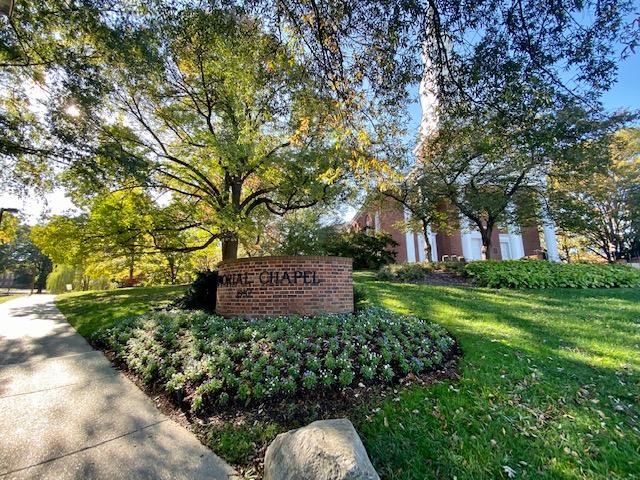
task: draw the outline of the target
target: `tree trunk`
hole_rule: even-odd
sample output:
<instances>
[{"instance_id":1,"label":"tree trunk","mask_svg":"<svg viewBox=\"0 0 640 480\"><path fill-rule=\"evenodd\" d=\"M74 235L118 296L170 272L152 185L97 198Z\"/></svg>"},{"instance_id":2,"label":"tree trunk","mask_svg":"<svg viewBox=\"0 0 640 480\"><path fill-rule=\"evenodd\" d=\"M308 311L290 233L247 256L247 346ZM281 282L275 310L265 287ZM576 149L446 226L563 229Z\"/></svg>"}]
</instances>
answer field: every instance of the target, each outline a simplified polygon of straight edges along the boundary
<instances>
[{"instance_id":1,"label":"tree trunk","mask_svg":"<svg viewBox=\"0 0 640 480\"><path fill-rule=\"evenodd\" d=\"M175 285L176 284L177 274L177 270L174 264L171 268L170 275L170 281L171 285Z\"/></svg>"},{"instance_id":2,"label":"tree trunk","mask_svg":"<svg viewBox=\"0 0 640 480\"><path fill-rule=\"evenodd\" d=\"M222 241L222 260L224 261L237 259L238 247L239 243L237 237L232 239L226 239Z\"/></svg>"},{"instance_id":3,"label":"tree trunk","mask_svg":"<svg viewBox=\"0 0 640 480\"><path fill-rule=\"evenodd\" d=\"M173 285L176 283L177 273L176 261L174 257L170 256L167 259L168 263L170 284Z\"/></svg>"},{"instance_id":4,"label":"tree trunk","mask_svg":"<svg viewBox=\"0 0 640 480\"><path fill-rule=\"evenodd\" d=\"M611 250L610 246L608 242L604 242L603 250L605 251L607 261L610 263L612 262L611 251Z\"/></svg>"},{"instance_id":5,"label":"tree trunk","mask_svg":"<svg viewBox=\"0 0 640 480\"><path fill-rule=\"evenodd\" d=\"M424 248L426 260L428 262L432 262L432 247L430 241L428 229L428 224L423 219L422 224L424 240L424 244L425 244Z\"/></svg>"},{"instance_id":6,"label":"tree trunk","mask_svg":"<svg viewBox=\"0 0 640 480\"><path fill-rule=\"evenodd\" d=\"M491 260L491 242L492 228L488 227L480 229L482 241L481 258L483 260Z\"/></svg>"}]
</instances>

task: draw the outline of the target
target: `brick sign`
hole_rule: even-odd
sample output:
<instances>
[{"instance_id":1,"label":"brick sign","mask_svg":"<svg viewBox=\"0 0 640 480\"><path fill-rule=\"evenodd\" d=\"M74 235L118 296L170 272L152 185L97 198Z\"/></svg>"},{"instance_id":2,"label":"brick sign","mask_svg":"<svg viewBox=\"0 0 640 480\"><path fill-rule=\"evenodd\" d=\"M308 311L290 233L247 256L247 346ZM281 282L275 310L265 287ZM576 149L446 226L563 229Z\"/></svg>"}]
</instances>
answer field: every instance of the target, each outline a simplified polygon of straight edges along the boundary
<instances>
[{"instance_id":1,"label":"brick sign","mask_svg":"<svg viewBox=\"0 0 640 480\"><path fill-rule=\"evenodd\" d=\"M312 315L323 313L347 313L353 311L352 262L350 258L319 256L288 256L286 257L266 257L246 258L223 262L218 267L218 282L216 306L216 313L225 316L239 316L254 317L291 314Z\"/></svg>"}]
</instances>

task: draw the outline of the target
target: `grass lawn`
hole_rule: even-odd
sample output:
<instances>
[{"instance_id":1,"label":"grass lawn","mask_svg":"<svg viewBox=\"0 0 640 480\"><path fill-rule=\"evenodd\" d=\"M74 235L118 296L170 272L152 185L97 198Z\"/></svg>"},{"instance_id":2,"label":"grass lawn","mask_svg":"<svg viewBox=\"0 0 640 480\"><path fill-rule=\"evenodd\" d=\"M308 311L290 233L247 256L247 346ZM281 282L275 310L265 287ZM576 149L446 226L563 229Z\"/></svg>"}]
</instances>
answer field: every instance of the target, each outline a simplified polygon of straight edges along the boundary
<instances>
[{"instance_id":1,"label":"grass lawn","mask_svg":"<svg viewBox=\"0 0 640 480\"><path fill-rule=\"evenodd\" d=\"M56 297L55 303L68 320L81 335L88 337L99 329L110 326L119 320L132 316L143 314L151 309L167 305L185 291L186 286L161 286L157 287L139 287L125 288L107 291L75 292L63 294Z\"/></svg>"},{"instance_id":2,"label":"grass lawn","mask_svg":"<svg viewBox=\"0 0 640 480\"><path fill-rule=\"evenodd\" d=\"M23 295L0 295L0 304L13 299L18 298Z\"/></svg>"},{"instance_id":3,"label":"grass lawn","mask_svg":"<svg viewBox=\"0 0 640 480\"><path fill-rule=\"evenodd\" d=\"M398 392L397 397L373 406L381 410L374 414L369 409L353 413L353 420L382 479L455 478L459 479L500 478L640 478L640 289L513 291L376 282L370 274L357 274L356 280L367 292L368 302L380 304L404 313L412 313L443 324L459 341L463 354L460 379ZM122 318L145 311L149 301L157 305L175 298L179 288L162 287L58 296L57 304L83 336ZM227 458L252 436L258 442L268 441L278 430L271 425L269 431L239 431L228 425L228 435L214 443L216 452Z\"/></svg>"},{"instance_id":4,"label":"grass lawn","mask_svg":"<svg viewBox=\"0 0 640 480\"><path fill-rule=\"evenodd\" d=\"M457 338L464 353L460 380L400 393L398 401L387 402L371 422L362 422L357 426L378 471L386 479L462 478L467 479L508 477L572 479L587 478L640 478L640 290L553 290L523 291L453 288L379 282L362 275L358 280L366 289L370 301L404 312L411 312L441 323Z\"/></svg>"}]
</instances>

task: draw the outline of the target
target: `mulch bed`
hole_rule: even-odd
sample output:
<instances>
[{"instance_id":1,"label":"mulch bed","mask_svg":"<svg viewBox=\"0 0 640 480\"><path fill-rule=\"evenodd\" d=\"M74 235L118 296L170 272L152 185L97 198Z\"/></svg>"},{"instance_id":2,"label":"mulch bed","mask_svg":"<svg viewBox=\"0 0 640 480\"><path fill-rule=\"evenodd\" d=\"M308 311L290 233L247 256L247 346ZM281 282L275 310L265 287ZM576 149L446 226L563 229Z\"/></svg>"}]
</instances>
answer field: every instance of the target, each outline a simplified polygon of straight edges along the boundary
<instances>
[{"instance_id":1,"label":"mulch bed","mask_svg":"<svg viewBox=\"0 0 640 480\"><path fill-rule=\"evenodd\" d=\"M387 280L382 280L402 283L434 285L441 286L475 286L474 280L468 277L464 277L454 273L443 271L434 271L430 272L425 272L422 278L418 280L403 280L399 279Z\"/></svg>"},{"instance_id":2,"label":"mulch bed","mask_svg":"<svg viewBox=\"0 0 640 480\"><path fill-rule=\"evenodd\" d=\"M414 283L435 285L442 286L473 286L471 279L447 272L429 272L424 279Z\"/></svg>"}]
</instances>

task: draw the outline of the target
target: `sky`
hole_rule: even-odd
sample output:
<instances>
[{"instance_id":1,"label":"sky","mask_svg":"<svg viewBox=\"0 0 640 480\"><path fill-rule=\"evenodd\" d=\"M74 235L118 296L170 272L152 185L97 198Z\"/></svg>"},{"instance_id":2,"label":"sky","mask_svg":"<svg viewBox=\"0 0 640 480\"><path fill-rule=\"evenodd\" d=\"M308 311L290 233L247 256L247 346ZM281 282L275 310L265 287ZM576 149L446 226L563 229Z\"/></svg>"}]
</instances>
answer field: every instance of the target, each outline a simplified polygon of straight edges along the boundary
<instances>
[{"instance_id":1,"label":"sky","mask_svg":"<svg viewBox=\"0 0 640 480\"><path fill-rule=\"evenodd\" d=\"M603 97L603 103L606 109L612 111L624 108L632 110L640 110L640 52L631 55L619 63L618 81ZM58 189L48 194L44 199L39 199L27 197L21 198L14 195L0 194L0 207L8 208L10 207L19 208L25 221L30 224L35 224L45 214L59 214L74 208L72 202L66 197L63 189ZM417 136L421 115L420 105L418 99L418 85L414 85L411 94L415 99L409 108L411 135ZM345 212L345 221L349 221L357 211L353 208L347 208Z\"/></svg>"}]
</instances>

